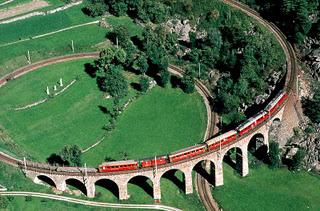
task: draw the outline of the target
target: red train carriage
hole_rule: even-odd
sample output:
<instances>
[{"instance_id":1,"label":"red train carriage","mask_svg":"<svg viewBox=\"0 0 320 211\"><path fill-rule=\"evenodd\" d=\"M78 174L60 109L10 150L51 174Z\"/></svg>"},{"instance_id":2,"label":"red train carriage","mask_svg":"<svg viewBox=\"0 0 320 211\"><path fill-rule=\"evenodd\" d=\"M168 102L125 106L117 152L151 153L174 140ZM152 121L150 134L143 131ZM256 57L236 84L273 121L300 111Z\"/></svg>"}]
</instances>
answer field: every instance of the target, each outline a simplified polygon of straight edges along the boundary
<instances>
[{"instance_id":1,"label":"red train carriage","mask_svg":"<svg viewBox=\"0 0 320 211\"><path fill-rule=\"evenodd\" d=\"M235 140L236 140L237 136L237 131L233 130L232 130L228 132L218 136L212 139L207 141L206 143L208 147L209 150L213 150L220 147L220 145L222 146L227 144Z\"/></svg>"},{"instance_id":2,"label":"red train carriage","mask_svg":"<svg viewBox=\"0 0 320 211\"><path fill-rule=\"evenodd\" d=\"M152 167L156 165L159 166L159 165L163 165L167 163L168 163L168 161L167 156L157 156L153 158L147 158L140 161L141 167L144 168Z\"/></svg>"},{"instance_id":3,"label":"red train carriage","mask_svg":"<svg viewBox=\"0 0 320 211\"><path fill-rule=\"evenodd\" d=\"M176 162L190 158L201 154L205 153L206 149L206 145L204 144L199 144L194 146L193 146L177 151L170 154L169 157L170 162Z\"/></svg>"},{"instance_id":4,"label":"red train carriage","mask_svg":"<svg viewBox=\"0 0 320 211\"><path fill-rule=\"evenodd\" d=\"M274 99L275 100L273 100L266 106L265 111L269 113L268 114L269 116L273 114L277 109L277 108L281 106L286 99L288 95L287 94L286 92L282 90L282 91L279 92Z\"/></svg>"},{"instance_id":5,"label":"red train carriage","mask_svg":"<svg viewBox=\"0 0 320 211\"><path fill-rule=\"evenodd\" d=\"M123 171L134 170L138 169L138 162L134 160L129 160L125 161L121 161L105 162L100 165L99 164L98 170L99 168L99 172L112 172Z\"/></svg>"},{"instance_id":6,"label":"red train carriage","mask_svg":"<svg viewBox=\"0 0 320 211\"><path fill-rule=\"evenodd\" d=\"M238 126L236 129L238 132L240 136L241 136L248 132L253 128L258 125L262 122L269 117L268 113L264 111L262 111L257 114L249 119L245 122Z\"/></svg>"},{"instance_id":7,"label":"red train carriage","mask_svg":"<svg viewBox=\"0 0 320 211\"><path fill-rule=\"evenodd\" d=\"M239 125L236 129L238 132L240 136L241 136L251 130L252 126L253 121L254 123L254 118L251 118L249 119L243 123Z\"/></svg>"}]
</instances>

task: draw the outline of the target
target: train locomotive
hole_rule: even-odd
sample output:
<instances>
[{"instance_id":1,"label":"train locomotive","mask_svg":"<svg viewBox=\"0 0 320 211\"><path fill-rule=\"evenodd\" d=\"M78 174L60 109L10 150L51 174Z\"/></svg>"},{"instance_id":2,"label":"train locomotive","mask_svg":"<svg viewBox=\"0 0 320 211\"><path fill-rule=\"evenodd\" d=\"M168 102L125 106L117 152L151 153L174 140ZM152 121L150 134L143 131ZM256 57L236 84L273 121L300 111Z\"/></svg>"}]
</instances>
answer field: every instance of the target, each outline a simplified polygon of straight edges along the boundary
<instances>
[{"instance_id":1,"label":"train locomotive","mask_svg":"<svg viewBox=\"0 0 320 211\"><path fill-rule=\"evenodd\" d=\"M288 96L286 92L282 90L276 96L265 108L265 109L238 126L235 130L231 130L225 133L213 138L209 140L204 143L199 144L186 148L180 150L169 154L170 155L158 156L151 158L143 159L139 161L134 160L106 162L100 165L99 164L98 172L104 173L134 170L146 168L154 168L157 166L166 165L164 164L178 162L192 158L203 154L211 151L218 150L222 147L231 143L235 141L253 130L262 123L273 115L283 104L286 100Z\"/></svg>"}]
</instances>

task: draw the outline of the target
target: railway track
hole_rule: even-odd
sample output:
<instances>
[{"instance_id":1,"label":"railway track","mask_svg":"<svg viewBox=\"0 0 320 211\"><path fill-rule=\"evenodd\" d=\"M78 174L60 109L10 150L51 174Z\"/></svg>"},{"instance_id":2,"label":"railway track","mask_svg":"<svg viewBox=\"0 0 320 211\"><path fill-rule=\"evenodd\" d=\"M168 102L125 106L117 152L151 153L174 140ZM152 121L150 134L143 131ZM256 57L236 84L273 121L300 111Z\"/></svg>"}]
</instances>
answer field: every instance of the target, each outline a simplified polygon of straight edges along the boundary
<instances>
[{"instance_id":1,"label":"railway track","mask_svg":"<svg viewBox=\"0 0 320 211\"><path fill-rule=\"evenodd\" d=\"M297 66L295 53L293 48L281 31L275 25L264 20L258 13L247 6L233 0L224 0L225 3L244 12L255 19L267 28L274 34L285 52L287 59L287 72L285 84L285 87L288 93L294 93L296 90L296 82ZM35 63L19 69L12 73L5 76L0 79L0 87L4 85L9 81L22 75L46 65L53 64L58 62L67 61L83 58L94 58L100 55L96 52L91 53L75 54L59 57L58 57ZM219 210L217 203L213 199L211 193L211 189L207 181L198 174L196 179L199 190L199 194L207 210ZM216 116L209 111L208 121L206 133L204 140L209 138L215 134L214 128L216 120ZM19 166L24 165L22 161L14 158L3 153L0 153L0 160L8 164L15 166ZM198 80L196 80L196 86L200 91L208 100L209 105L212 98L210 91ZM180 75L182 75L183 71L182 69L171 64L169 67ZM35 167L30 169L47 173L51 173L58 174L55 172ZM79 173L69 172L60 172L61 175L79 175ZM90 174L93 176L96 174Z\"/></svg>"},{"instance_id":2,"label":"railway track","mask_svg":"<svg viewBox=\"0 0 320 211\"><path fill-rule=\"evenodd\" d=\"M288 93L293 93L297 92L296 82L297 68L296 56L293 48L291 44L287 41L286 37L279 28L272 23L268 22L261 17L259 13L249 7L248 6L233 0L222 0L228 4L232 7L242 10L244 12L248 15L255 19L260 23L261 23L272 32L273 32L284 51L286 55L287 59L287 71L286 76L285 87ZM214 211L220 210L218 205L216 201L212 198L211 188L207 181L201 175L197 174L196 177L196 182L198 189L199 196L203 203L207 211L216 210ZM213 136L215 133L212 129Z\"/></svg>"}]
</instances>

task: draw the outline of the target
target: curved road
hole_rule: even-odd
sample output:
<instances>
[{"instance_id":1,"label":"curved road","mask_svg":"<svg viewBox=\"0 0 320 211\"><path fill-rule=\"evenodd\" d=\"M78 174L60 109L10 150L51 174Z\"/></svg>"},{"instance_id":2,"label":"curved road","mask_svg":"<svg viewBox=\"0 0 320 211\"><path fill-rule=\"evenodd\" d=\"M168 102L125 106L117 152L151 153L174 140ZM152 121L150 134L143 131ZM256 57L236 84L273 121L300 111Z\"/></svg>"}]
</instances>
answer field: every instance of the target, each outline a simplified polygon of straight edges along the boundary
<instances>
[{"instance_id":1,"label":"curved road","mask_svg":"<svg viewBox=\"0 0 320 211\"><path fill-rule=\"evenodd\" d=\"M97 202L79 199L68 197L51 194L48 194L36 192L18 192L12 191L10 192L0 192L0 196L30 196L40 198L44 198L54 200L61 201L78 204L89 206L98 207L112 208L131 209L148 209L159 210L176 211L180 211L182 210L176 208L162 205L157 205L137 204L119 204L111 203Z\"/></svg>"}]
</instances>

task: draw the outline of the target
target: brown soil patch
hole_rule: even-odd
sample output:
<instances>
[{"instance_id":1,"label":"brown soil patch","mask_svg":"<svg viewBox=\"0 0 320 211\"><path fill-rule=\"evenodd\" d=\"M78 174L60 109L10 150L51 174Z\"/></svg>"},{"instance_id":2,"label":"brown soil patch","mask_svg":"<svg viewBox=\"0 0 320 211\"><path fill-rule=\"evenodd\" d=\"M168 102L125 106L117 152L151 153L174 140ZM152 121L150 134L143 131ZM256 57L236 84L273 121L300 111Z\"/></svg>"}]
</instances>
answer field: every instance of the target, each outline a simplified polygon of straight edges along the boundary
<instances>
[{"instance_id":1,"label":"brown soil patch","mask_svg":"<svg viewBox=\"0 0 320 211\"><path fill-rule=\"evenodd\" d=\"M27 3L18 5L14 7L6 9L0 10L0 20L8 18L33 11L37 9L45 7L49 5L48 2L47 2L43 0L34 0L31 2Z\"/></svg>"}]
</instances>

